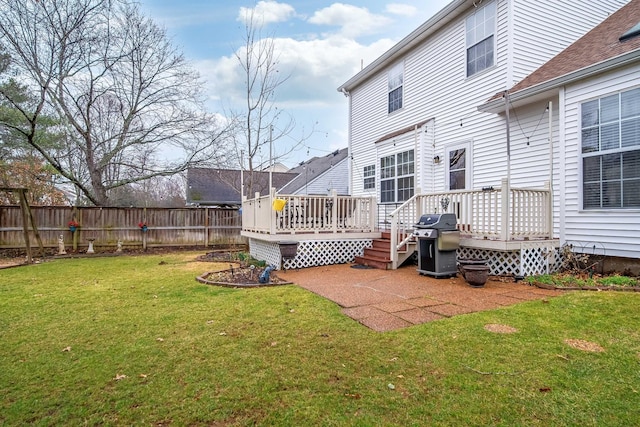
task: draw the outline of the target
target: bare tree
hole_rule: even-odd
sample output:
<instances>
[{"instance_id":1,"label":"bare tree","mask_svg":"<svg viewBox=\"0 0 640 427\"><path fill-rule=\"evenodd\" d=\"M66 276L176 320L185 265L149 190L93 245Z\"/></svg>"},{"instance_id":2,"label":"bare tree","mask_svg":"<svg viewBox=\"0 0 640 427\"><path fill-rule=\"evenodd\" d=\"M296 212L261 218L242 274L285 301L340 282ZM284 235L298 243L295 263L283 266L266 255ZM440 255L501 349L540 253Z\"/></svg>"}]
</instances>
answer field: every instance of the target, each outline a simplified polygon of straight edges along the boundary
<instances>
[{"instance_id":1,"label":"bare tree","mask_svg":"<svg viewBox=\"0 0 640 427\"><path fill-rule=\"evenodd\" d=\"M255 9L245 9L244 22L243 46L236 50L235 55L243 76L244 90L243 96L244 106L241 112L234 113L240 130L236 135L236 155L241 165L250 172L268 169L276 161L285 157L301 145L313 133L313 129L307 134L303 133L297 138L292 136L296 124L294 119L283 110L278 108L276 102L276 90L286 82L289 76L282 73L279 67L275 42L272 36L262 37L262 18L255 13ZM248 173L245 183L245 195L253 193L252 173Z\"/></svg>"},{"instance_id":2,"label":"bare tree","mask_svg":"<svg viewBox=\"0 0 640 427\"><path fill-rule=\"evenodd\" d=\"M113 191L112 200L112 206L133 206L156 207L166 207L177 208L186 206L185 191L186 193L186 183L183 174L177 174L168 177L162 176L154 177L144 181L120 187Z\"/></svg>"},{"instance_id":3,"label":"bare tree","mask_svg":"<svg viewBox=\"0 0 640 427\"><path fill-rule=\"evenodd\" d=\"M143 15L135 4L117 0L52 0L44 1L0 0L0 40L11 57L16 76L31 90L36 101L21 111L29 124L23 133L26 141L61 175L77 188L82 197L97 206L110 203L110 193L117 188L159 176L173 175L193 166L208 164L225 157L224 142L231 126L204 112L201 80L182 56L169 41L164 30ZM45 111L60 118L59 131L63 136L55 147L41 144L37 137L38 119Z\"/></svg>"}]
</instances>

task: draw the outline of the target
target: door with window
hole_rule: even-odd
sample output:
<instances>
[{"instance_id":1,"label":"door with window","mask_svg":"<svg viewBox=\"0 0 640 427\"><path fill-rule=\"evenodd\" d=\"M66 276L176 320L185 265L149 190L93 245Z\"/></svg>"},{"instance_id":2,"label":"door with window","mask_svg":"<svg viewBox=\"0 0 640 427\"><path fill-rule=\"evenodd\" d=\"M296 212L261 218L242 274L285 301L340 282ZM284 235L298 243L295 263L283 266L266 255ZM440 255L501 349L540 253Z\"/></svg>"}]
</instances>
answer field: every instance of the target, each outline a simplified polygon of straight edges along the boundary
<instances>
[{"instance_id":1,"label":"door with window","mask_svg":"<svg viewBox=\"0 0 640 427\"><path fill-rule=\"evenodd\" d=\"M449 146L445 148L445 158L446 174L445 181L447 190L462 190L470 188L471 168L471 143L465 143Z\"/></svg>"}]
</instances>

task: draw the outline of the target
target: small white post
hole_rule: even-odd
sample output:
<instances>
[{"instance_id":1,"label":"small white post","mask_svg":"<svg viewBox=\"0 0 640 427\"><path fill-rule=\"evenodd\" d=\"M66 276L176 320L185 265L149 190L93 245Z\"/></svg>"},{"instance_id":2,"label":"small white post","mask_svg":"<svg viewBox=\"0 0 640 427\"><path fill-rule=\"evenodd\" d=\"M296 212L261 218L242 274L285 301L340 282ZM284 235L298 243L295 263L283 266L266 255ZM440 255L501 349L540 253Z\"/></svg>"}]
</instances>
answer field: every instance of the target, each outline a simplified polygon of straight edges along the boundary
<instances>
[{"instance_id":1,"label":"small white post","mask_svg":"<svg viewBox=\"0 0 640 427\"><path fill-rule=\"evenodd\" d=\"M275 199L276 191L275 187L271 187L270 190L269 203L269 207L268 207L270 214L270 234L272 235L276 234L276 212L274 208L273 210L273 203Z\"/></svg>"},{"instance_id":2,"label":"small white post","mask_svg":"<svg viewBox=\"0 0 640 427\"><path fill-rule=\"evenodd\" d=\"M508 241L510 237L510 184L508 178L503 178L501 182L501 239L504 241Z\"/></svg>"},{"instance_id":3,"label":"small white post","mask_svg":"<svg viewBox=\"0 0 640 427\"><path fill-rule=\"evenodd\" d=\"M88 249L87 249L86 253L91 254L95 253L93 246L93 242L95 239L91 238L93 239L87 239L89 243Z\"/></svg>"},{"instance_id":4,"label":"small white post","mask_svg":"<svg viewBox=\"0 0 640 427\"><path fill-rule=\"evenodd\" d=\"M376 197L372 195L369 199L369 216L370 214L369 223L369 232L374 232L376 229L377 213L375 207L376 209Z\"/></svg>"},{"instance_id":5,"label":"small white post","mask_svg":"<svg viewBox=\"0 0 640 427\"><path fill-rule=\"evenodd\" d=\"M331 211L332 223L332 227L333 233L337 233L338 223L338 205L337 190L333 189L331 192L332 200Z\"/></svg>"},{"instance_id":6,"label":"small white post","mask_svg":"<svg viewBox=\"0 0 640 427\"><path fill-rule=\"evenodd\" d=\"M58 255L65 255L67 254L65 249L64 240L64 235L62 234L60 234L58 240Z\"/></svg>"}]
</instances>

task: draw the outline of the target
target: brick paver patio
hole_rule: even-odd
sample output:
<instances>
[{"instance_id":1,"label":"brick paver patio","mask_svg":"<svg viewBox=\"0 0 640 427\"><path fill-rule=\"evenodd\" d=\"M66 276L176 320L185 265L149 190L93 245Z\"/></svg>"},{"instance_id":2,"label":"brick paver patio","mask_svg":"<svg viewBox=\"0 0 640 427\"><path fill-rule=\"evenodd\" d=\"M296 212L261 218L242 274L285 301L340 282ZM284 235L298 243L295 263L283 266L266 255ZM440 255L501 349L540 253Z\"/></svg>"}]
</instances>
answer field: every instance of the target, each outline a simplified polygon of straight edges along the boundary
<instances>
[{"instance_id":1,"label":"brick paver patio","mask_svg":"<svg viewBox=\"0 0 640 427\"><path fill-rule=\"evenodd\" d=\"M406 327L457 315L492 309L532 300L539 300L563 294L561 291L539 289L520 282L489 280L483 288L472 288L461 277L436 279L418 274L415 266L408 266L395 270L383 270L354 268L350 265L343 264L277 272L278 276L337 303L342 307L343 313L373 330L382 332Z\"/></svg>"}]
</instances>

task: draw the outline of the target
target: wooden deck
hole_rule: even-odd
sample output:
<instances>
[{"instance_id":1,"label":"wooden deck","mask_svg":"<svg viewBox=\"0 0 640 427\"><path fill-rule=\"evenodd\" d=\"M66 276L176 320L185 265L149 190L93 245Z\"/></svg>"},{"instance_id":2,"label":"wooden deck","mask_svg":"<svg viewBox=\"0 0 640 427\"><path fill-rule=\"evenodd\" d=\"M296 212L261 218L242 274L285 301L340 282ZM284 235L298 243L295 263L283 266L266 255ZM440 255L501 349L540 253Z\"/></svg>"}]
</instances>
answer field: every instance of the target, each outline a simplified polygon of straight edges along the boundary
<instances>
[{"instance_id":1,"label":"wooden deck","mask_svg":"<svg viewBox=\"0 0 640 427\"><path fill-rule=\"evenodd\" d=\"M257 195L252 199L243 201L242 216L242 235L269 244L276 244L283 241L308 242L351 242L369 240L370 253L374 253L380 265L387 264L388 269L395 269L415 251L416 244L412 232L421 215L429 213L455 213L461 235L459 255L468 256L491 256L503 252L511 255L501 257L506 267L496 267L496 271L508 271L523 262L522 253L534 251L538 258L545 257L559 245L559 241L553 238L552 232L553 228L551 194L548 184L538 189L511 188L506 179L499 186L475 190L465 190L415 195L385 218L377 218L377 205L374 197L284 195L273 193L266 196ZM389 241L373 249L374 241L382 238ZM389 247L388 255L384 256L379 252L381 246ZM544 261L536 260L539 265ZM325 244L317 247L329 247Z\"/></svg>"}]
</instances>

